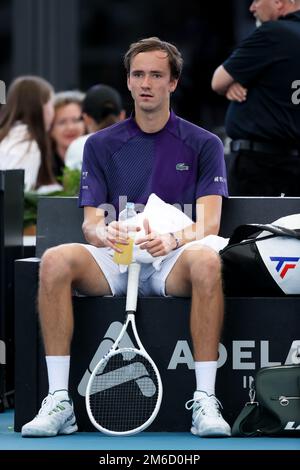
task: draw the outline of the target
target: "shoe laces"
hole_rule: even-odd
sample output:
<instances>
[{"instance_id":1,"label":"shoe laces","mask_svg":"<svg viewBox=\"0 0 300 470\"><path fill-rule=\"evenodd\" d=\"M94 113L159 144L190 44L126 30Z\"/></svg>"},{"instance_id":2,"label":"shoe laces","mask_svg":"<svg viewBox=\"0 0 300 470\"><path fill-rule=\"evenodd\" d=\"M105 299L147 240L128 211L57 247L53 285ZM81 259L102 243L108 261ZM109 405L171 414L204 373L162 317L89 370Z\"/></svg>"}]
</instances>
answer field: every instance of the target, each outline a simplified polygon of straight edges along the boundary
<instances>
[{"instance_id":1,"label":"shoe laces","mask_svg":"<svg viewBox=\"0 0 300 470\"><path fill-rule=\"evenodd\" d=\"M220 401L213 394L208 396L204 396L201 398L194 398L186 402L185 407L188 410L193 409L193 413L195 413L196 417L200 414L212 417L217 417L221 416L220 409L222 406Z\"/></svg>"},{"instance_id":2,"label":"shoe laces","mask_svg":"<svg viewBox=\"0 0 300 470\"><path fill-rule=\"evenodd\" d=\"M61 403L60 401L55 398L52 394L49 394L43 401L40 409L38 415L42 416L47 415L64 410L65 408Z\"/></svg>"}]
</instances>

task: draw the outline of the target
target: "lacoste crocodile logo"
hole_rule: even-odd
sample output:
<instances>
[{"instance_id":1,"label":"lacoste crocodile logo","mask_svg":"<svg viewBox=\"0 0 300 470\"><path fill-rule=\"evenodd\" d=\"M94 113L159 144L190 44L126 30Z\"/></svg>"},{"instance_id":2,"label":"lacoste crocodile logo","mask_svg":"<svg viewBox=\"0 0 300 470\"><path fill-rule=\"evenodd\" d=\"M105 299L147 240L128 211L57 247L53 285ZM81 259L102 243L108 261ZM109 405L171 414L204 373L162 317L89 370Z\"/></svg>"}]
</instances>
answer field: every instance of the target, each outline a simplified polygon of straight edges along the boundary
<instances>
[{"instance_id":1,"label":"lacoste crocodile logo","mask_svg":"<svg viewBox=\"0 0 300 470\"><path fill-rule=\"evenodd\" d=\"M185 171L189 170L189 165L187 165L184 163L177 163L176 166L176 170L181 171Z\"/></svg>"}]
</instances>

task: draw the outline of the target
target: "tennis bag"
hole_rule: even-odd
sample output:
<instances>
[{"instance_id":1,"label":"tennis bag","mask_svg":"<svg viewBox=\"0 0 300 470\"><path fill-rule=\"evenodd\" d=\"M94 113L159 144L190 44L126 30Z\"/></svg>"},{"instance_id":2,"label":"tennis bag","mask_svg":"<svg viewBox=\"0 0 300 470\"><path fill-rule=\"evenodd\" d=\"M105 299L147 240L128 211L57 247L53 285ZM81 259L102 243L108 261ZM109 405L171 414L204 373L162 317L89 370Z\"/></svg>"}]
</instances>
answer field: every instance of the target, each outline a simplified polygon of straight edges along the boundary
<instances>
[{"instance_id":1,"label":"tennis bag","mask_svg":"<svg viewBox=\"0 0 300 470\"><path fill-rule=\"evenodd\" d=\"M300 213L278 219L274 224L256 224L242 225L236 228L226 247L220 251L223 267L224 290L227 296L280 296L300 294Z\"/></svg>"},{"instance_id":2,"label":"tennis bag","mask_svg":"<svg viewBox=\"0 0 300 470\"><path fill-rule=\"evenodd\" d=\"M278 435L293 436L300 435L300 365L284 365L262 368L257 371L256 376L250 387L249 394L250 400L244 407L235 421L232 428L232 437L245 437L269 435L273 436Z\"/></svg>"}]
</instances>

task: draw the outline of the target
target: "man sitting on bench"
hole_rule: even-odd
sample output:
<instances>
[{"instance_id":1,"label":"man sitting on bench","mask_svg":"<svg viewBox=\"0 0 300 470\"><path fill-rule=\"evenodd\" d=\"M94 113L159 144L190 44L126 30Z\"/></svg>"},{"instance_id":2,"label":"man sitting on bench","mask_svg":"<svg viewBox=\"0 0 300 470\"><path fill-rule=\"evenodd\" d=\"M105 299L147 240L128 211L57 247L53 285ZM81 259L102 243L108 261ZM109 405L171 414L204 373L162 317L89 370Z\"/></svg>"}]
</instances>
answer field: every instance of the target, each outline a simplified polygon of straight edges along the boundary
<instances>
[{"instance_id":1,"label":"man sitting on bench","mask_svg":"<svg viewBox=\"0 0 300 470\"><path fill-rule=\"evenodd\" d=\"M222 143L215 135L176 116L170 109L170 95L175 91L182 67L181 55L175 46L155 38L147 38L131 45L125 56L128 86L134 101L134 115L128 119L96 133L90 137L85 144L79 202L84 208L83 230L88 244L73 244L63 245L47 250L42 258L40 272L39 303L40 320L45 347L49 384L49 394L44 401L38 415L22 428L22 436L51 436L74 433L77 428L72 402L68 393L70 346L73 331L72 288L89 295L126 295L126 274L121 274L111 255L112 250L117 251L116 242L127 243L127 235L117 221L113 221L106 225L104 205L111 204L119 213L119 195L126 195L128 201L145 204L150 194L155 193L167 203L186 205L193 208L192 238L178 233L154 234L147 225L146 235L135 242L155 257L170 254L162 262L159 272L154 268L143 277L143 265L140 279L142 295L192 296L190 323L193 343L196 377L196 392L186 406L193 409L191 433L201 436L230 436L230 428L221 415L219 402L215 396L215 382L220 334L223 320L223 298L220 260L218 255L208 247L200 246L192 250L186 249L188 242L219 231L222 196L228 196Z\"/></svg>"}]
</instances>

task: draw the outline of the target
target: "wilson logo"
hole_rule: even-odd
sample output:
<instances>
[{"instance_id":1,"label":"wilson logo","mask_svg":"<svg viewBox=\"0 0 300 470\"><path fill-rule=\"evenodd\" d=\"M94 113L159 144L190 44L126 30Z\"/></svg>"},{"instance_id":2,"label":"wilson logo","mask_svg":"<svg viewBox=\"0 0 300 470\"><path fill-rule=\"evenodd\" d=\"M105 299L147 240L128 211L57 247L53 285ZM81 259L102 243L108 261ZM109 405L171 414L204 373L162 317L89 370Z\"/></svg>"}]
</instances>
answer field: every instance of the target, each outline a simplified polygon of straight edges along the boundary
<instances>
[{"instance_id":1,"label":"wilson logo","mask_svg":"<svg viewBox=\"0 0 300 470\"><path fill-rule=\"evenodd\" d=\"M270 257L270 260L277 263L276 267L276 271L279 273L281 278L282 278L283 280L287 273L290 269L295 269L297 265L300 258L298 257Z\"/></svg>"}]
</instances>

